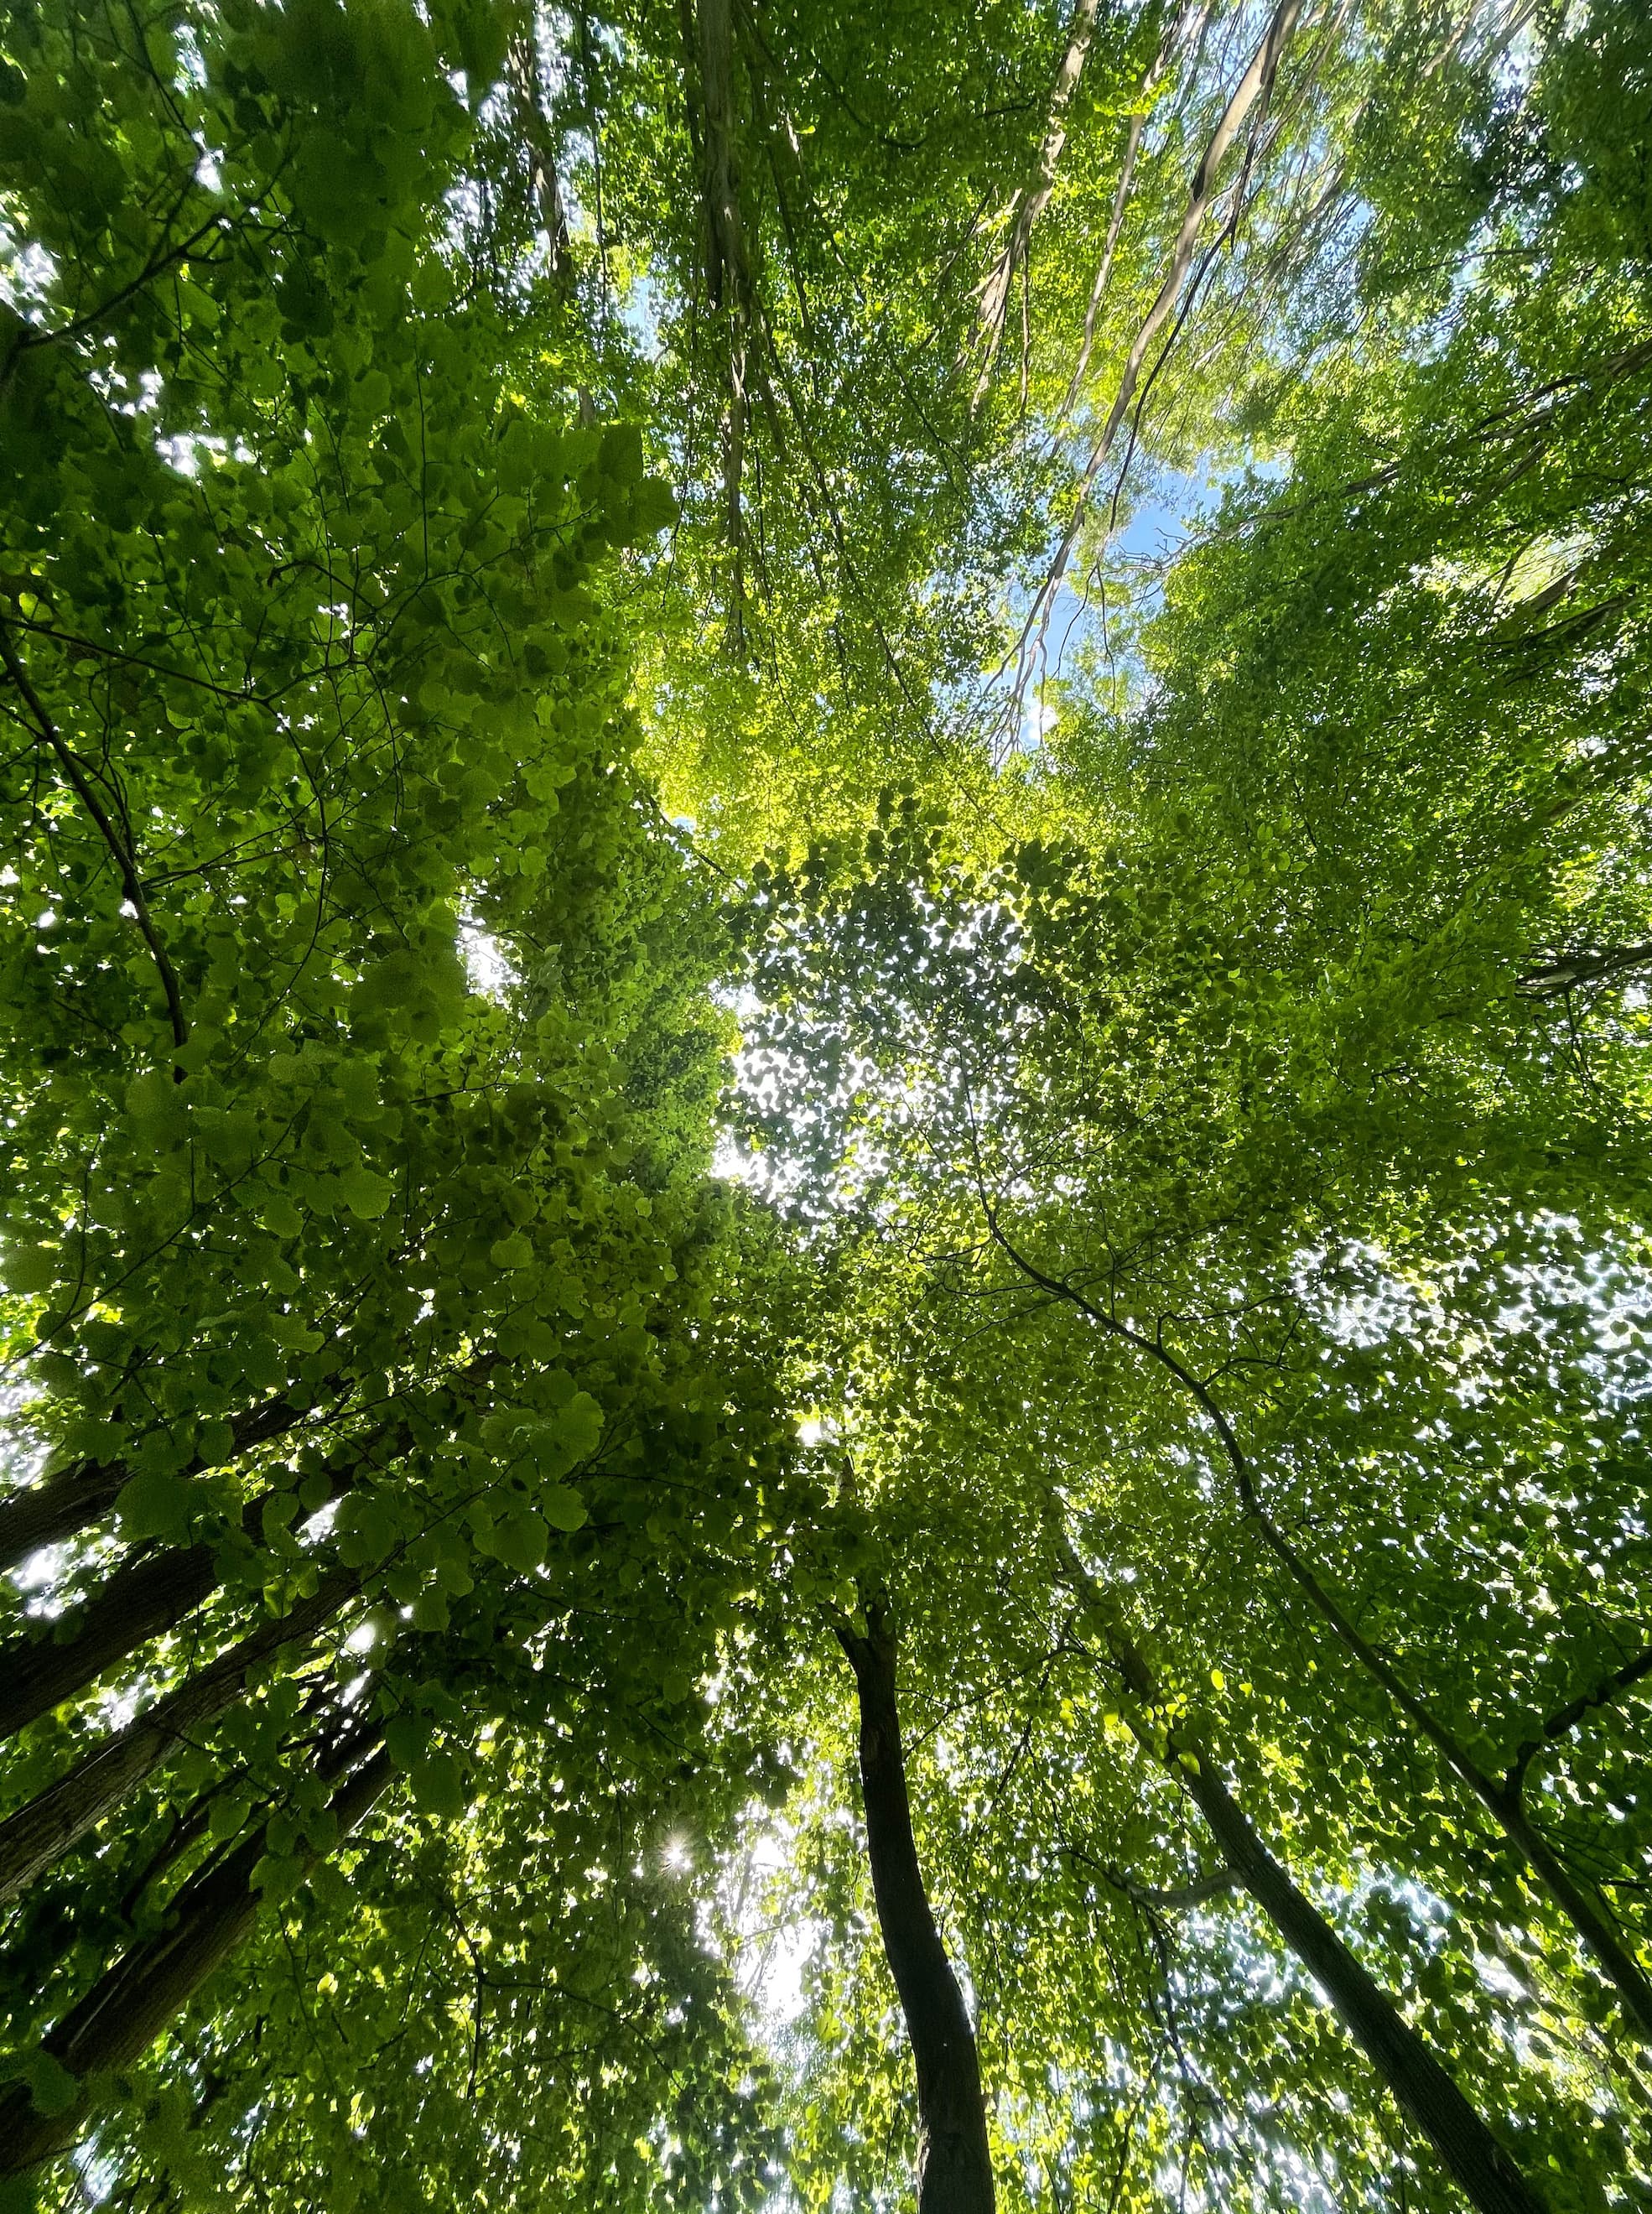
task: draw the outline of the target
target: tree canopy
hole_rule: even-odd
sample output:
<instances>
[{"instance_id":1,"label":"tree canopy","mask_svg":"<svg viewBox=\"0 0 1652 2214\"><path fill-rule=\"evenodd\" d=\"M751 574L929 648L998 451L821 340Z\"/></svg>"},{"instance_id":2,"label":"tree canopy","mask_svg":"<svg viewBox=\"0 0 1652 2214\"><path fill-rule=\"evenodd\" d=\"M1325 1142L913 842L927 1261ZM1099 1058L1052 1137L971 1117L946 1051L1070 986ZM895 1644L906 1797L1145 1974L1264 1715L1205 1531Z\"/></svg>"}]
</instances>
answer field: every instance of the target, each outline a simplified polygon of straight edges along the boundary
<instances>
[{"instance_id":1,"label":"tree canopy","mask_svg":"<svg viewBox=\"0 0 1652 2214\"><path fill-rule=\"evenodd\" d=\"M0 2205L21 2209L899 2210L930 2214L1614 2214L1652 2204L1652 16L1634 0L1332 0L868 7L860 0L0 0Z\"/></svg>"}]
</instances>

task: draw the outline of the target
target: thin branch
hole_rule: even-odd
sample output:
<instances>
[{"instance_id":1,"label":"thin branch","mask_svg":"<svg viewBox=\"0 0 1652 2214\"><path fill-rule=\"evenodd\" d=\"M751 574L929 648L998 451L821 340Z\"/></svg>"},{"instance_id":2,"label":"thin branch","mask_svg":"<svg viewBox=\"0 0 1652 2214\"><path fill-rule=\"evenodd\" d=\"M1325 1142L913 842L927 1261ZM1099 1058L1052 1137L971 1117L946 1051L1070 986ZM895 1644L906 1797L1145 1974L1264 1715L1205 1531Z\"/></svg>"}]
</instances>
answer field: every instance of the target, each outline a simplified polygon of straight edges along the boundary
<instances>
[{"instance_id":1,"label":"thin branch","mask_svg":"<svg viewBox=\"0 0 1652 2214\"><path fill-rule=\"evenodd\" d=\"M151 954L162 986L174 1044L181 1049L189 1034L176 973L149 910L132 849L98 796L78 759L48 713L16 652L7 626L0 621L0 656L41 737L53 753L107 845L119 872L125 895ZM181 1082L185 1072L177 1068L174 1076Z\"/></svg>"}]
</instances>

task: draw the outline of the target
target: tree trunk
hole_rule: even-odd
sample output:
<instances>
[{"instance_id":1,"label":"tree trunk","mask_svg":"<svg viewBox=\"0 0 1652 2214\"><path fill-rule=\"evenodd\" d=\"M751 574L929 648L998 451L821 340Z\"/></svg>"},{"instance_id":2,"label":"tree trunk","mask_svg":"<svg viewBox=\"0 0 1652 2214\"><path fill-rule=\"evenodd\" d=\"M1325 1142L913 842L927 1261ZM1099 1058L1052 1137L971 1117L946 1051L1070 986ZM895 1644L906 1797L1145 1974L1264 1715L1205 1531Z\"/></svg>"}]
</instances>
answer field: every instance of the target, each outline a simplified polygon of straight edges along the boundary
<instances>
[{"instance_id":1,"label":"tree trunk","mask_svg":"<svg viewBox=\"0 0 1652 2214\"><path fill-rule=\"evenodd\" d=\"M1542 2203L1444 2066L1267 1849L1206 1758L1184 1747L1174 1774L1201 1811L1236 1874L1296 1959L1315 1980L1411 2122L1433 2146L1442 2163L1480 2214L1542 2214Z\"/></svg>"},{"instance_id":2,"label":"tree trunk","mask_svg":"<svg viewBox=\"0 0 1652 2214\"><path fill-rule=\"evenodd\" d=\"M1068 40L1051 94L1037 166L1031 182L1017 195L1012 207L1005 243L982 287L981 316L985 352L971 403L978 407L988 387L1004 330L1015 272L1029 253L1031 231L1051 197L1067 132L1067 113L1081 76L1093 34L1099 0L1075 0Z\"/></svg>"},{"instance_id":3,"label":"tree trunk","mask_svg":"<svg viewBox=\"0 0 1652 2214\"><path fill-rule=\"evenodd\" d=\"M706 271L708 302L713 309L727 306L743 311L750 288L734 136L733 39L731 0L696 0L694 20L701 100L702 197L707 229Z\"/></svg>"},{"instance_id":4,"label":"tree trunk","mask_svg":"<svg viewBox=\"0 0 1652 2214\"><path fill-rule=\"evenodd\" d=\"M345 1570L331 1576L284 1618L269 1620L119 1732L92 1749L64 1775L0 1824L0 1905L16 1895L85 1834L165 1760L180 1741L223 1711L240 1692L248 1670L286 1644L308 1640L333 1616L356 1590L359 1579Z\"/></svg>"},{"instance_id":5,"label":"tree trunk","mask_svg":"<svg viewBox=\"0 0 1652 2214\"><path fill-rule=\"evenodd\" d=\"M123 1565L93 1593L81 1612L77 1626L68 1640L14 1638L0 1648L0 1739L10 1736L75 1695L149 1640L176 1626L212 1592L219 1580L216 1550L210 1544L173 1549Z\"/></svg>"},{"instance_id":6,"label":"tree trunk","mask_svg":"<svg viewBox=\"0 0 1652 2214\"><path fill-rule=\"evenodd\" d=\"M164 1931L135 1948L107 1972L45 2041L44 2050L83 2084L64 2112L46 2116L36 2111L27 2083L12 2084L0 2093L0 2175L19 2174L70 2147L80 2133L93 2103L85 2079L123 2068L138 2058L251 1930L262 1901L251 1887L252 1874L266 1850L262 1831L221 1862L204 1870L184 1887ZM342 1838L364 1817L390 1780L395 1770L386 1751L376 1752L334 1794L331 1804Z\"/></svg>"},{"instance_id":7,"label":"tree trunk","mask_svg":"<svg viewBox=\"0 0 1652 2214\"><path fill-rule=\"evenodd\" d=\"M1545 1893L1615 1990L1636 2032L1643 2042L1652 2043L1652 1982L1632 1955L1602 1906L1576 1883L1525 1812L1518 1782L1502 1783L1487 1773L1354 1623L1263 1506L1247 1463L1227 1431L1224 1440L1239 1475L1241 1504L1269 1547L1353 1657L1380 1686L1491 1816L1539 1889ZM1569 1710L1571 1727L1594 1701L1586 1698ZM1624 1684L1637 1679L1632 1670L1622 1672Z\"/></svg>"},{"instance_id":8,"label":"tree trunk","mask_svg":"<svg viewBox=\"0 0 1652 2214\"><path fill-rule=\"evenodd\" d=\"M99 1522L109 1511L132 1471L125 1463L83 1460L41 1482L0 1499L0 1570L9 1569L44 1545L62 1541ZM312 1410L282 1396L232 1418L232 1446L228 1459L291 1431ZM197 1455L180 1473L193 1476L212 1465Z\"/></svg>"},{"instance_id":9,"label":"tree trunk","mask_svg":"<svg viewBox=\"0 0 1652 2214\"><path fill-rule=\"evenodd\" d=\"M732 15L731 0L694 0L692 21L701 101L690 108L697 121L706 245L706 283L709 307L727 316L728 402L723 432L723 495L725 527L731 558L727 635L731 657L743 661L745 651L743 493L749 387L753 373L754 296L741 199L736 142Z\"/></svg>"},{"instance_id":10,"label":"tree trunk","mask_svg":"<svg viewBox=\"0 0 1652 2214\"><path fill-rule=\"evenodd\" d=\"M205 1543L135 1559L116 1569L87 1599L72 1634L67 1639L15 1637L0 1646L0 1741L76 1695L148 1641L176 1627L216 1589L220 1580L217 1548ZM251 1501L242 1514L242 1531L258 1543L266 1503L287 1495L271 1489ZM353 1466L330 1472L331 1498L341 1497L356 1480Z\"/></svg>"},{"instance_id":11,"label":"tree trunk","mask_svg":"<svg viewBox=\"0 0 1652 2214\"><path fill-rule=\"evenodd\" d=\"M1057 1552L1074 1587L1084 1599L1129 1696L1122 1702L1123 1718L1136 1740L1198 1806L1230 1866L1290 1951L1317 1984L1404 2113L1431 2145L1478 2214L1544 2214L1543 2203L1445 2067L1266 1847L1227 1789L1203 1746L1187 1727L1160 1722L1163 1703L1156 1678L1107 1593L1080 1561L1052 1497L1049 1520Z\"/></svg>"},{"instance_id":12,"label":"tree trunk","mask_svg":"<svg viewBox=\"0 0 1652 2214\"><path fill-rule=\"evenodd\" d=\"M835 1631L856 1676L860 1718L859 1755L873 1893L885 1954L896 1985L915 2062L920 2119L917 2179L919 2214L993 2214L995 2200L976 2044L964 2000L933 1918L919 1862L912 1826L896 1692L896 1636L885 1609L869 1605L865 1637L841 1625Z\"/></svg>"},{"instance_id":13,"label":"tree trunk","mask_svg":"<svg viewBox=\"0 0 1652 2214\"><path fill-rule=\"evenodd\" d=\"M1201 0L1201 4L1179 15L1166 29L1156 54L1143 79L1139 97L1141 104L1128 119L1127 140L1101 257L1087 306L1080 352L1057 419L1067 417L1077 404L1092 352L1097 324L1123 225L1147 119L1147 105L1179 46L1201 28L1208 9L1208 0Z\"/></svg>"},{"instance_id":14,"label":"tree trunk","mask_svg":"<svg viewBox=\"0 0 1652 2214\"><path fill-rule=\"evenodd\" d=\"M537 41L531 31L512 42L508 58L508 76L516 105L517 119L528 163L530 187L537 215L547 234L553 281L559 296L566 301L572 297L576 278L565 203L560 187L554 133L541 96Z\"/></svg>"}]
</instances>

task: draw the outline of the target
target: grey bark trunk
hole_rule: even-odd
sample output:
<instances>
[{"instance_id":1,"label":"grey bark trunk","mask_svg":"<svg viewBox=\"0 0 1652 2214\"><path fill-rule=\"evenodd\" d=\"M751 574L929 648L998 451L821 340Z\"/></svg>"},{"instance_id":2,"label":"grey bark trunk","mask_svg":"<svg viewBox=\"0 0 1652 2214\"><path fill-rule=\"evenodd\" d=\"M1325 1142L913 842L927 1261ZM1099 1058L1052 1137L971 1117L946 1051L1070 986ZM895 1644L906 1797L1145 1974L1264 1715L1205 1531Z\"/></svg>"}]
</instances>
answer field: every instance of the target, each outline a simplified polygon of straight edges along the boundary
<instances>
[{"instance_id":1,"label":"grey bark trunk","mask_svg":"<svg viewBox=\"0 0 1652 2214\"><path fill-rule=\"evenodd\" d=\"M89 1832L165 1760L186 1738L222 1713L240 1693L249 1669L287 1644L306 1641L334 1616L357 1587L358 1577L342 1571L326 1580L311 1599L302 1600L284 1618L272 1618L83 1758L70 1771L0 1824L0 1905L15 1896Z\"/></svg>"},{"instance_id":2,"label":"grey bark trunk","mask_svg":"<svg viewBox=\"0 0 1652 2214\"><path fill-rule=\"evenodd\" d=\"M920 2119L917 2180L919 2214L994 2214L995 2198L976 2037L928 1901L914 1837L896 1693L896 1635L884 1609L869 1605L865 1637L841 1626L836 1633L855 1674L860 1705L859 1757L873 1892L884 1948L899 1995L915 2063Z\"/></svg>"},{"instance_id":3,"label":"grey bark trunk","mask_svg":"<svg viewBox=\"0 0 1652 2214\"><path fill-rule=\"evenodd\" d=\"M45 2041L45 2050L83 2084L64 2112L46 2117L35 2110L28 2084L15 2083L0 2092L0 2175L20 2174L71 2147L80 2135L93 2103L86 2080L123 2067L136 2059L251 1931L262 1903L251 1887L252 1874L266 1849L261 1831L223 1861L205 1869L183 1887L164 1931L134 1948L107 1973ZM388 1752L376 1752L333 1795L331 1803L342 1837L361 1820L395 1773Z\"/></svg>"}]
</instances>

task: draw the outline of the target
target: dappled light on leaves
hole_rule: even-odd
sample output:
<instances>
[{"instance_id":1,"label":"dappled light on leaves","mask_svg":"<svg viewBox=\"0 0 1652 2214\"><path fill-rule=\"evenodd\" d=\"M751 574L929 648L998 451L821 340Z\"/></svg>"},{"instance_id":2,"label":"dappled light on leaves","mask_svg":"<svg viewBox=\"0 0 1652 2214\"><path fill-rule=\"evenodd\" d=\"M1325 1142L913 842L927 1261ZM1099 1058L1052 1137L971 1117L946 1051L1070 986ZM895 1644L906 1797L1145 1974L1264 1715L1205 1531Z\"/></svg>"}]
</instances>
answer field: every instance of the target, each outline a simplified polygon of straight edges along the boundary
<instances>
[{"instance_id":1,"label":"dappled light on leaves","mask_svg":"<svg viewBox=\"0 0 1652 2214\"><path fill-rule=\"evenodd\" d=\"M539 9L505 0L16 0L0 13L0 2189L17 2208L820 2210L1626 2214L1652 2193L1652 1556L1649 1556L1648 535L1652 42L1641 9L1599 4L864 7L782 0Z\"/></svg>"}]
</instances>

